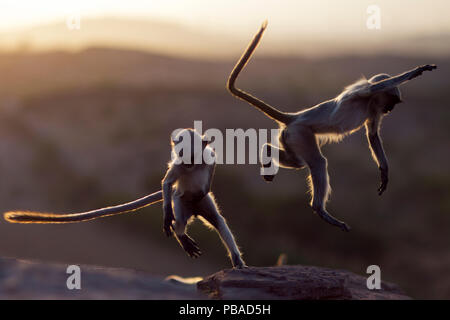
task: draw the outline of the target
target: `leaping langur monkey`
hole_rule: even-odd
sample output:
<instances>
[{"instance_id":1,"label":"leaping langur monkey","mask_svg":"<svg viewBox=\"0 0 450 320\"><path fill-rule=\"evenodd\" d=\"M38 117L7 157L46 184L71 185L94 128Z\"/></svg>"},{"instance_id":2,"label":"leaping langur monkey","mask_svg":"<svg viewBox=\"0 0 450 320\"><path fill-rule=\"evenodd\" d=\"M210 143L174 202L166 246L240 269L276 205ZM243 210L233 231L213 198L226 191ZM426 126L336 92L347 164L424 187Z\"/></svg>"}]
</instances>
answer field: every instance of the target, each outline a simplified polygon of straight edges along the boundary
<instances>
[{"instance_id":1,"label":"leaping langur monkey","mask_svg":"<svg viewBox=\"0 0 450 320\"><path fill-rule=\"evenodd\" d=\"M233 267L240 268L245 267L245 263L242 258L239 249L231 232L215 201L211 188L215 165L215 154L205 138L192 129L182 129L172 136L171 142L172 150L172 159L168 166L168 169L162 181L162 190L128 203L81 213L61 214L20 211L5 212L4 218L11 223L69 223L85 221L103 217L137 210L163 200L163 210L164 232L169 237L174 234L176 239L189 256L195 258L200 256L201 252L194 240L187 235L186 230L187 225L197 216L208 226L216 229L229 254ZM209 162L203 161L203 155L208 155ZM194 160L200 158L200 162Z\"/></svg>"},{"instance_id":2,"label":"leaping langur monkey","mask_svg":"<svg viewBox=\"0 0 450 320\"><path fill-rule=\"evenodd\" d=\"M381 121L383 117L393 110L394 106L402 101L398 86L421 75L425 71L430 71L437 68L434 64L421 66L393 77L387 74L378 74L367 80L363 79L349 86L335 98L318 104L310 108L293 113L283 112L235 87L235 82L239 74L245 66L259 42L267 25L266 20L234 68L228 80L227 88L235 96L246 101L261 111L268 117L277 122L279 126L279 148L270 144L265 144L261 151L262 174L266 181L272 181L275 175L264 173L264 169L270 167L273 161L277 166L294 169L309 167L312 196L311 207L319 216L329 223L346 231L351 230L347 224L335 218L327 212L325 206L330 193L329 178L327 170L327 160L321 153L320 146L326 141L337 141L365 126L368 140L372 155L381 173L381 183L378 189L379 196L386 190L388 179L388 164L379 135ZM278 151L278 159L270 156L273 150Z\"/></svg>"}]
</instances>

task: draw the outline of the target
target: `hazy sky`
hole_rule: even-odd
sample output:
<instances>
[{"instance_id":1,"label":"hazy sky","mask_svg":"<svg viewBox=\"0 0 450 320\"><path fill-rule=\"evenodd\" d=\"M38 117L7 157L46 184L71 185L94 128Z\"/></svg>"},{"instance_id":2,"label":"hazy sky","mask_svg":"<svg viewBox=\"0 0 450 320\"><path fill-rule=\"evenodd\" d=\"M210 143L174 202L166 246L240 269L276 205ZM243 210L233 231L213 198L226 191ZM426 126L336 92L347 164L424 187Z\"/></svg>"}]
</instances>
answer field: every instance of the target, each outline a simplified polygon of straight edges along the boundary
<instances>
[{"instance_id":1,"label":"hazy sky","mask_svg":"<svg viewBox=\"0 0 450 320\"><path fill-rule=\"evenodd\" d=\"M410 34L425 34L450 32L450 1L446 0L324 0L271 0L267 1L259 0L145 0L74 0L70 1L64 0L0 0L0 31L7 31L13 28L64 20L69 14L78 13L82 17L111 16L133 16L165 19L193 26L205 27L209 30L231 33L238 28L242 31L253 30L267 17L270 22L273 34L295 33L307 37L323 36L328 37L353 34L360 35L367 31L365 22L367 18L366 10L369 5L376 4L381 8L382 27L381 32L387 35Z\"/></svg>"}]
</instances>

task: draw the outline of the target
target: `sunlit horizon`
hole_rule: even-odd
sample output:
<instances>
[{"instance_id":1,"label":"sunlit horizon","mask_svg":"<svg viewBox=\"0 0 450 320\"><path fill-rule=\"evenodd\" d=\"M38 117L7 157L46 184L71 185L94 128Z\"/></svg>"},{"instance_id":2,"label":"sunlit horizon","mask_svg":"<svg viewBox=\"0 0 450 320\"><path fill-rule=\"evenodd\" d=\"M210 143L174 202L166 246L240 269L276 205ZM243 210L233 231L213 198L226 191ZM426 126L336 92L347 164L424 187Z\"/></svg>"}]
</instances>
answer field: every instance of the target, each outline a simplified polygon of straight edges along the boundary
<instances>
[{"instance_id":1,"label":"sunlit horizon","mask_svg":"<svg viewBox=\"0 0 450 320\"><path fill-rule=\"evenodd\" d=\"M300 32L313 32L350 33L359 32L353 28L366 18L366 9L369 5L376 4L382 9L384 28L397 34L404 34L446 32L450 32L450 22L446 14L450 8L450 2L443 0L434 0L430 8L430 1L417 0L412 3L408 0L399 0L395 1L381 0L376 2L363 0L341 0L338 5L334 0L301 1L297 0L266 1L248 0L244 2L238 0L222 1L192 0L162 0L148 1L130 0L125 2L117 1L93 0L61 1L45 0L37 2L33 2L22 0L2 0L1 4L2 8L0 12L0 31L7 31L12 28L16 28L46 24L64 20L68 15L77 14L90 18L95 18L105 16L119 16L166 20L192 26L206 27L223 31L241 29L253 28L255 24L267 18L281 29Z\"/></svg>"},{"instance_id":2,"label":"sunlit horizon","mask_svg":"<svg viewBox=\"0 0 450 320\"><path fill-rule=\"evenodd\" d=\"M433 1L432 10L428 1L416 0L413 6L409 0L381 0L376 3L381 9L381 30L369 30L366 25L368 16L367 7L374 2L363 0L344 0L339 2L328 0L309 1L287 0L262 2L254 0L241 1L237 0L223 1L191 0L144 1L132 0L126 2L98 0L62 1L58 2L47 0L36 2L3 0L0 15L0 50L11 50L26 47L33 50L46 50L59 49L76 50L96 45L160 51L164 53L178 52L176 45L183 37L192 41L192 48L179 47L186 55L225 56L237 52L265 19L269 19L269 30L265 36L266 47L262 46L263 52L287 53L311 55L320 54L338 54L342 51L370 52L378 48L383 48L385 42L421 37L437 37L450 34L450 22L446 13L450 8L450 2L443 0ZM71 33L65 25L67 18L74 15L80 16L81 29ZM159 23L172 30L167 35L162 28L159 37L150 23ZM144 29L124 23L113 24L112 20L124 21L149 22L141 25ZM93 23L100 20L110 22L104 26ZM405 44L398 44L394 51L402 48ZM175 27L179 28L180 33L172 32ZM440 46L433 51L443 51ZM145 31L150 35L145 39Z\"/></svg>"}]
</instances>

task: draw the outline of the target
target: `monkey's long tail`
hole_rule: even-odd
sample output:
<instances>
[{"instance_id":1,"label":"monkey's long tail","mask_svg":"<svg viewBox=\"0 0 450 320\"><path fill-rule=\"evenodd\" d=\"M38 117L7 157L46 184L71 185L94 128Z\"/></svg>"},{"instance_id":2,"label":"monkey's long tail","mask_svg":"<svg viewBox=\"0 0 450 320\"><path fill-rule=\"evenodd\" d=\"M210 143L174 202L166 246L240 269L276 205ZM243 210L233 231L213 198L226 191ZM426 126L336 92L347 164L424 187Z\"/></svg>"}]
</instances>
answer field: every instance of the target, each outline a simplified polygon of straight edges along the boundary
<instances>
[{"instance_id":1,"label":"monkey's long tail","mask_svg":"<svg viewBox=\"0 0 450 320\"><path fill-rule=\"evenodd\" d=\"M283 112L260 100L246 92L235 87L235 82L239 74L245 66L259 43L262 36L267 26L267 19L262 25L260 29L251 42L244 53L239 60L233 69L230 75L227 83L227 87L231 94L241 99L246 101L264 113L269 117L276 121L286 124L292 121L293 117L292 115Z\"/></svg>"},{"instance_id":2,"label":"monkey's long tail","mask_svg":"<svg viewBox=\"0 0 450 320\"><path fill-rule=\"evenodd\" d=\"M107 216L114 215L137 210L163 200L162 191L159 191L133 201L115 206L107 207L86 212L81 213L61 214L22 211L12 211L4 213L5 220L12 223L69 223L85 221Z\"/></svg>"}]
</instances>

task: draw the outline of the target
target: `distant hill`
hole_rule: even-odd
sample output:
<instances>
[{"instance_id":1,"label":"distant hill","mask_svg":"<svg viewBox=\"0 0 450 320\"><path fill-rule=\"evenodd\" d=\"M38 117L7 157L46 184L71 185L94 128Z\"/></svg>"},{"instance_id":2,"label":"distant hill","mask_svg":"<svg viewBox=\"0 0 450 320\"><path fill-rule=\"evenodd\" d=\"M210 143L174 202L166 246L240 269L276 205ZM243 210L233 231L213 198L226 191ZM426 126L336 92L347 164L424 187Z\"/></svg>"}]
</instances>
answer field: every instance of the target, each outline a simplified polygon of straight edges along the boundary
<instances>
[{"instance_id":1,"label":"distant hill","mask_svg":"<svg viewBox=\"0 0 450 320\"><path fill-rule=\"evenodd\" d=\"M95 87L112 88L124 87L145 88L190 88L217 89L225 93L225 82L235 62L235 59L204 60L184 57L176 57L142 51L112 48L91 47L78 52L54 51L35 53L31 52L17 53L0 53L0 104L5 97L35 94L41 95L51 92L57 92L75 89L91 89ZM405 57L395 55L362 56L350 55L312 59L296 57L276 57L257 55L250 63L247 71L242 76L242 81L250 81L252 87L258 86L275 88L286 81L315 90L316 85L309 82L312 76L326 88L330 85L330 95L336 94L340 87L336 87L336 80L342 87L363 75L368 76L381 72L398 73L423 63L437 63L440 67L440 72L433 75L429 80L439 87L441 80L446 80L447 58Z\"/></svg>"},{"instance_id":2,"label":"distant hill","mask_svg":"<svg viewBox=\"0 0 450 320\"><path fill-rule=\"evenodd\" d=\"M101 19L82 19L80 30L70 30L67 26L65 21L45 25L26 28L11 32L0 33L0 48L23 50L37 49L38 50L61 49L77 50L92 46L113 47L142 50L186 56L215 56L227 50L230 44L239 47L231 37L209 33L205 30L194 29L175 23L151 20L143 20L108 18Z\"/></svg>"},{"instance_id":3,"label":"distant hill","mask_svg":"<svg viewBox=\"0 0 450 320\"><path fill-rule=\"evenodd\" d=\"M177 56L207 58L221 58L239 55L252 35L247 32L243 32L239 34L223 33L165 21L124 18L110 18L106 17L94 19L85 18L81 20L81 28L77 30L69 30L65 21L5 32L0 32L0 49L17 51L61 49L68 50L78 50L93 46L127 48L125 49L142 50ZM260 54L276 55L331 56L351 53L356 54L370 54L383 53L407 55L435 55L444 56L450 54L450 34L444 34L406 38L399 38L387 37L383 34L372 33L362 38L349 37L345 40L330 38L319 39L299 37L295 32L279 37L267 33L269 38L260 49Z\"/></svg>"}]
</instances>

